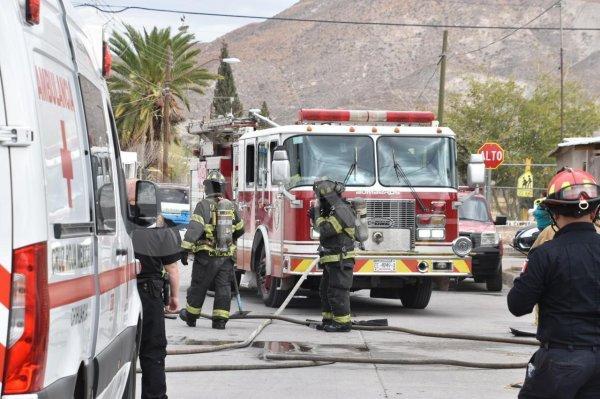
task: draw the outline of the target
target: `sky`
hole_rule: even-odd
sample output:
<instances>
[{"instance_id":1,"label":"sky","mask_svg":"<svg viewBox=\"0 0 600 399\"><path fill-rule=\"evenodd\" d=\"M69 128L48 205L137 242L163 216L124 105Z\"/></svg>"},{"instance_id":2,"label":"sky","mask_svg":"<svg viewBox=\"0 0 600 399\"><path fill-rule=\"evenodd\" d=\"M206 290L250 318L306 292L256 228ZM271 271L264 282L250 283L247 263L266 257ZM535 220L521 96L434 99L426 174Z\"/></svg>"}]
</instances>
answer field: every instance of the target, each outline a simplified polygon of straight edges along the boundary
<instances>
[{"instance_id":1,"label":"sky","mask_svg":"<svg viewBox=\"0 0 600 399\"><path fill-rule=\"evenodd\" d=\"M127 0L72 0L73 4L89 3L99 5L121 5L140 6L217 13L239 14L268 16L272 16L286 9L299 0L218 0ZM119 29L122 23L131 24L138 28L155 26L160 27L170 26L175 29L181 26L181 20L182 15L133 10L117 14L102 14L91 8L79 7L77 11L84 25L93 30L105 25L108 29ZM196 39L202 42L209 42L241 26L261 20L200 16L186 16L186 23L192 32L196 34Z\"/></svg>"}]
</instances>

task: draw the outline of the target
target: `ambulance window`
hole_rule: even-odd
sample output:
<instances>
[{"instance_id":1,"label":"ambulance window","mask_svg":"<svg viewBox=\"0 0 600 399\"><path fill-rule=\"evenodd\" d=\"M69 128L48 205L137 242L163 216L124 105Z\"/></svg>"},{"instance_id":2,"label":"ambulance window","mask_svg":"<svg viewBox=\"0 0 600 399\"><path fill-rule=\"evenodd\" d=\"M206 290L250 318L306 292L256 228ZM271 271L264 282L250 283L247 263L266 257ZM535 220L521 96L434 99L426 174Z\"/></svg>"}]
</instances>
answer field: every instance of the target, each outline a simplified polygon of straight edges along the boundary
<instances>
[{"instance_id":1,"label":"ambulance window","mask_svg":"<svg viewBox=\"0 0 600 399\"><path fill-rule=\"evenodd\" d=\"M254 185L255 179L255 146L252 144L246 146L245 162L246 176L246 185L250 187Z\"/></svg>"},{"instance_id":2,"label":"ambulance window","mask_svg":"<svg viewBox=\"0 0 600 399\"><path fill-rule=\"evenodd\" d=\"M267 182L268 168L268 150L267 143L259 143L258 164L258 187L262 187L262 188L266 187Z\"/></svg>"},{"instance_id":3,"label":"ambulance window","mask_svg":"<svg viewBox=\"0 0 600 399\"><path fill-rule=\"evenodd\" d=\"M111 158L115 157L114 150L110 144L109 135L106 123L102 94L100 90L86 78L80 75L80 83L83 100L90 152L96 213L96 224L98 233L114 233L116 226L116 207Z\"/></svg>"}]
</instances>

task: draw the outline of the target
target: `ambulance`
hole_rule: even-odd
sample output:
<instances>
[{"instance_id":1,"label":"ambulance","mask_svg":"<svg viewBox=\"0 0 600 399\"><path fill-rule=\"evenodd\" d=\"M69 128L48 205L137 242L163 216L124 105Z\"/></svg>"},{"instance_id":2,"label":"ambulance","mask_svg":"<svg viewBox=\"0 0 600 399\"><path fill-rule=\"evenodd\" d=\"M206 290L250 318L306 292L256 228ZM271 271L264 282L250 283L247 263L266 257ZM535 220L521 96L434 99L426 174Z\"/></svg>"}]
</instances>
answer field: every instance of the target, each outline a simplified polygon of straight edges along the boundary
<instances>
[{"instance_id":1,"label":"ambulance","mask_svg":"<svg viewBox=\"0 0 600 399\"><path fill-rule=\"evenodd\" d=\"M345 198L363 198L367 207L368 239L357 251L352 290L369 289L371 297L399 299L406 308L422 309L428 306L435 279L461 279L471 275L471 238L459 235L458 222L459 206L456 137L451 128L438 126L435 116L429 112L304 109L299 112L298 124L256 130L247 127L231 145L221 145L215 153L199 163L199 177L211 169L220 169L231 184L230 196L236 200L247 231L237 242L237 268L243 273L242 286L255 286L266 305L276 307L281 304L298 278L318 255L319 235L311 226L307 211L315 202L312 186L316 178L324 176L346 183ZM475 153L469 166L469 180L471 186L483 183L484 167L482 158ZM317 292L321 272L314 269L302 287Z\"/></svg>"},{"instance_id":2,"label":"ambulance","mask_svg":"<svg viewBox=\"0 0 600 399\"><path fill-rule=\"evenodd\" d=\"M135 394L135 367L140 334L141 307L135 279L137 269L130 237L131 225L117 134L104 78L111 63L107 44L90 42L76 21L70 2L59 0L4 0L0 14L0 369L2 398L133 398ZM96 53L104 53L102 62L94 62Z\"/></svg>"}]
</instances>

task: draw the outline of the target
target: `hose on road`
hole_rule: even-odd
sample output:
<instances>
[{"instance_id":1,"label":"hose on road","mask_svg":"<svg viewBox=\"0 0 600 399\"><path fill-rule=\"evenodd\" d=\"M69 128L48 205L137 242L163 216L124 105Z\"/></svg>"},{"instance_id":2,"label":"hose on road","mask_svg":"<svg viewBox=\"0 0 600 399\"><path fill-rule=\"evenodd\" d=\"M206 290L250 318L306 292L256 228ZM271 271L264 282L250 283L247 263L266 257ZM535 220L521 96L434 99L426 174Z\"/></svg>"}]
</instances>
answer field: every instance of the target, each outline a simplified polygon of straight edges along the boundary
<instances>
[{"instance_id":1,"label":"hose on road","mask_svg":"<svg viewBox=\"0 0 600 399\"><path fill-rule=\"evenodd\" d=\"M173 373L178 372L193 372L216 371L237 371L260 370L283 369L292 368L313 367L333 364L333 362L318 362L301 360L299 361L282 361L258 364L238 364L216 365L202 365L180 366L169 366L165 368L165 372L169 372ZM141 373L140 368L136 372Z\"/></svg>"},{"instance_id":2,"label":"hose on road","mask_svg":"<svg viewBox=\"0 0 600 399\"><path fill-rule=\"evenodd\" d=\"M214 352L231 349L238 349L245 348L251 345L258 335L277 317L283 312L302 284L317 264L319 259L317 256L303 273L285 300L272 316L265 319L250 335L246 340L238 343L231 343L201 348L183 348L166 350L168 355L182 355ZM204 317L211 318L209 315L201 315ZM247 314L244 318L249 318Z\"/></svg>"},{"instance_id":3,"label":"hose on road","mask_svg":"<svg viewBox=\"0 0 600 399\"><path fill-rule=\"evenodd\" d=\"M337 362L345 363L387 364L402 365L441 365L489 369L504 369L525 368L528 363L492 363L470 362L448 359L435 358L427 359L402 359L372 358L314 355L276 354L268 353L264 355L264 360L277 360L277 363L228 365L214 365L174 366L166 367L165 372L225 371L230 370L253 370L287 368L320 366ZM320 258L316 258L303 273L285 300L274 314L249 314L231 317L231 319L261 319L265 320L243 341L199 348L179 348L166 350L168 355L186 355L208 353L225 350L246 348L251 345L262 331L275 320L283 321L299 325L310 326L316 323L310 321L297 319L281 315L304 281L317 264ZM535 346L539 345L539 341L508 338L502 338L468 334L428 332L400 327L354 325L353 329L369 331L392 331L426 337L500 343ZM211 319L211 315L201 314L205 318ZM280 362L285 360L289 362Z\"/></svg>"},{"instance_id":4,"label":"hose on road","mask_svg":"<svg viewBox=\"0 0 600 399\"><path fill-rule=\"evenodd\" d=\"M527 363L497 363L471 362L449 359L438 358L424 359L409 359L387 358L371 358L340 356L334 356L307 354L265 354L266 360L298 360L321 362L342 363L382 364L395 365L442 365L484 369L519 369L527 367Z\"/></svg>"}]
</instances>

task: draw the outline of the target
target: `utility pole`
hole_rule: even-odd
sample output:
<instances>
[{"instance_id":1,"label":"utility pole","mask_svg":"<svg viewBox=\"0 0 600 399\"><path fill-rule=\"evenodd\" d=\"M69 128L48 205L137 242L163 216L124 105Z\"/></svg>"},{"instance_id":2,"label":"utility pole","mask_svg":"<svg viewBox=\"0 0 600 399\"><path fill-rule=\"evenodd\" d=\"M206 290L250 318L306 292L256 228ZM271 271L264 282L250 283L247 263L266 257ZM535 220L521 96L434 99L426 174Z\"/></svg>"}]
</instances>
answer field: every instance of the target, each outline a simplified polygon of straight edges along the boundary
<instances>
[{"instance_id":1,"label":"utility pole","mask_svg":"<svg viewBox=\"0 0 600 399\"><path fill-rule=\"evenodd\" d=\"M563 35L563 13L562 0L560 0L558 5L560 13L560 134L561 142L564 137L564 58Z\"/></svg>"},{"instance_id":2,"label":"utility pole","mask_svg":"<svg viewBox=\"0 0 600 399\"><path fill-rule=\"evenodd\" d=\"M171 111L171 94L170 85L172 77L173 57L171 45L167 45L167 61L165 69L165 79L163 87L163 104L162 127L162 178L163 182L167 181L169 173L168 172L168 161L171 133L170 115Z\"/></svg>"},{"instance_id":3,"label":"utility pole","mask_svg":"<svg viewBox=\"0 0 600 399\"><path fill-rule=\"evenodd\" d=\"M440 78L438 100L438 120L440 125L444 124L443 123L444 113L445 89L446 63L447 59L448 34L448 30L444 30L443 35L443 42L441 58L440 59L441 63Z\"/></svg>"}]
</instances>

